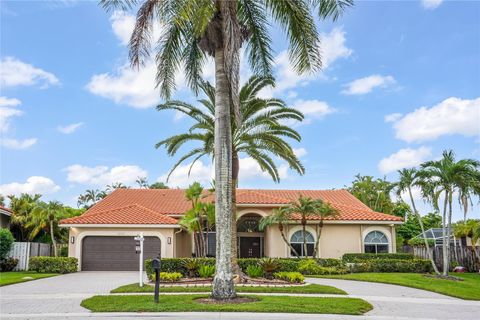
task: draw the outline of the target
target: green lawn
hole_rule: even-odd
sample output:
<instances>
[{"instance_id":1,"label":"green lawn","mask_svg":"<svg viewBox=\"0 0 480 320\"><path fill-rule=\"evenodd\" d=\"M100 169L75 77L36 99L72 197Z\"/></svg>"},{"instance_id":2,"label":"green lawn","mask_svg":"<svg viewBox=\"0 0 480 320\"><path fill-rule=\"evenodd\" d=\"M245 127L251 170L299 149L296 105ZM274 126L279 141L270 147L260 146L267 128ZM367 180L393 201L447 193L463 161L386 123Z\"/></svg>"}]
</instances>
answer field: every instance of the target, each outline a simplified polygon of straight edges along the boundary
<instances>
[{"instance_id":1,"label":"green lawn","mask_svg":"<svg viewBox=\"0 0 480 320\"><path fill-rule=\"evenodd\" d=\"M3 286L18 283L34 280L59 275L57 274L51 273L47 273L25 272L0 272L0 286ZM34 279L29 279L29 278L33 278Z\"/></svg>"},{"instance_id":2,"label":"green lawn","mask_svg":"<svg viewBox=\"0 0 480 320\"><path fill-rule=\"evenodd\" d=\"M317 276L319 277L366 281L394 284L426 290L464 299L471 300L480 300L480 274L468 273L470 274L463 274L457 273L451 275L465 279L462 281L457 281L438 279L427 277L422 274L404 273L358 273L356 274Z\"/></svg>"},{"instance_id":3,"label":"green lawn","mask_svg":"<svg viewBox=\"0 0 480 320\"><path fill-rule=\"evenodd\" d=\"M236 286L236 292L259 293L291 293L314 294L346 294L346 292L337 288L330 286L314 284L304 286L280 287L254 287ZM147 285L140 287L136 284L131 284L119 287L111 291L111 293L125 293L152 292L154 291L154 287ZM209 292L213 289L211 286L205 287L188 287L177 286L173 287L161 287L160 292Z\"/></svg>"},{"instance_id":4,"label":"green lawn","mask_svg":"<svg viewBox=\"0 0 480 320\"><path fill-rule=\"evenodd\" d=\"M367 302L363 300L354 298L334 298L279 296L254 296L257 301L239 304L202 304L195 301L195 299L209 296L192 294L194 295L160 295L160 303L156 304L153 301L153 296L134 296L130 295L126 296L117 295L105 296L95 296L82 301L81 306L95 312L192 312L196 311L205 312L261 312L270 313L274 312L291 313L312 313L339 314L360 315L372 309L372 306Z\"/></svg>"}]
</instances>

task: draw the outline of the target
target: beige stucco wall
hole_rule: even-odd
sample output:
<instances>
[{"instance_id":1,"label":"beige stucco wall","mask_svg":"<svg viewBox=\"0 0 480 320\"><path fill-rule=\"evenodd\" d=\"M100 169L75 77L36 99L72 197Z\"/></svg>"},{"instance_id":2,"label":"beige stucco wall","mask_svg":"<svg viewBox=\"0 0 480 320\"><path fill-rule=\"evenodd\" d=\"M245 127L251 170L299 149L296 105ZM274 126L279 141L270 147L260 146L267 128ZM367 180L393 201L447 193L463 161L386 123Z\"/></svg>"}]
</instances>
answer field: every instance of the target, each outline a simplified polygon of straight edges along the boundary
<instances>
[{"instance_id":1,"label":"beige stucco wall","mask_svg":"<svg viewBox=\"0 0 480 320\"><path fill-rule=\"evenodd\" d=\"M79 261L79 270L81 270L82 244L83 239L87 236L128 236L135 237L142 231L144 236L155 236L159 238L161 242L162 257L168 258L175 257L175 242L175 229L171 228L144 228L134 227L130 228L116 227L75 227L69 229L69 256L76 257ZM73 236L74 243L71 242ZM170 244L169 242L168 238L170 238Z\"/></svg>"},{"instance_id":2,"label":"beige stucco wall","mask_svg":"<svg viewBox=\"0 0 480 320\"><path fill-rule=\"evenodd\" d=\"M175 257L191 257L192 255L192 236L186 232L184 231L179 232L177 231L175 235Z\"/></svg>"}]
</instances>

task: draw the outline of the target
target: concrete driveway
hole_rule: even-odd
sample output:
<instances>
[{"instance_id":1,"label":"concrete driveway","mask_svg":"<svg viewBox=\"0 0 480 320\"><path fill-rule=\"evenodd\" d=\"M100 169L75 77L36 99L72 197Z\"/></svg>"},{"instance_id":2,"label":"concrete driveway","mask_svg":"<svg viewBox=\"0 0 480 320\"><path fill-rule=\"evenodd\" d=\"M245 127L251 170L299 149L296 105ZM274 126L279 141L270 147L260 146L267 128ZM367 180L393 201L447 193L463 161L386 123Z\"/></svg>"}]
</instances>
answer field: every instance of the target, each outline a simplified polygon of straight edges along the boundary
<instances>
[{"instance_id":1,"label":"concrete driveway","mask_svg":"<svg viewBox=\"0 0 480 320\"><path fill-rule=\"evenodd\" d=\"M256 319L260 320L279 319L425 319L460 319L464 320L477 319L480 312L480 302L462 300L426 291L394 285L331 279L307 279L308 282L330 285L343 289L352 297L357 297L368 300L375 308L364 316L316 315L233 313L202 313L91 313L79 305L82 300L96 294L108 294L110 290L122 285L137 282L139 273L133 272L80 272L77 273L42 279L0 288L0 319L85 319L89 318L114 319L130 319L136 317L144 319L153 319L166 318L170 320L183 319Z\"/></svg>"}]
</instances>

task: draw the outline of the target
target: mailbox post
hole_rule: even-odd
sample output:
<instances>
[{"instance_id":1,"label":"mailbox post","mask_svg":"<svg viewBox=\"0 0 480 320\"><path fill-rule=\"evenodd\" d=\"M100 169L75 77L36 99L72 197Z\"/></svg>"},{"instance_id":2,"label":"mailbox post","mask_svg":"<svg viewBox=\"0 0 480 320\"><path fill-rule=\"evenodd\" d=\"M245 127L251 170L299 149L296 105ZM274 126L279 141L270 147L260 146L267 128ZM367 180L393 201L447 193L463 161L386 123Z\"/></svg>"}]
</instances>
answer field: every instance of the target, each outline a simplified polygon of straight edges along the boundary
<instances>
[{"instance_id":1,"label":"mailbox post","mask_svg":"<svg viewBox=\"0 0 480 320\"><path fill-rule=\"evenodd\" d=\"M136 241L137 241L136 246L136 253L139 254L139 286L142 287L143 287L143 243L144 241L143 232L138 236L133 239Z\"/></svg>"},{"instance_id":2,"label":"mailbox post","mask_svg":"<svg viewBox=\"0 0 480 320\"><path fill-rule=\"evenodd\" d=\"M159 288L160 274L161 264L161 260L160 256L157 258L152 260L152 266L155 271L155 285L154 298L154 302L157 303L159 302Z\"/></svg>"}]
</instances>

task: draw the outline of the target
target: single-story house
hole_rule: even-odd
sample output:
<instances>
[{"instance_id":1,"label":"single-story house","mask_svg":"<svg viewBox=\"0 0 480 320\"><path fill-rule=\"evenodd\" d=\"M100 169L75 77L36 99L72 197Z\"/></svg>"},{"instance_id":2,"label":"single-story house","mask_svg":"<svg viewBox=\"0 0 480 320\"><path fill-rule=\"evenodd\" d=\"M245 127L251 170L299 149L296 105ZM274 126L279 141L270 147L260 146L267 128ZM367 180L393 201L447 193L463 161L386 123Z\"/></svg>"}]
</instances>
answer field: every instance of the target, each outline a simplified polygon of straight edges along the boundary
<instances>
[{"instance_id":1,"label":"single-story house","mask_svg":"<svg viewBox=\"0 0 480 320\"><path fill-rule=\"evenodd\" d=\"M10 220L12 212L10 209L6 208L7 207L0 206L0 227L3 228L9 228L10 226Z\"/></svg>"},{"instance_id":2,"label":"single-story house","mask_svg":"<svg viewBox=\"0 0 480 320\"><path fill-rule=\"evenodd\" d=\"M69 256L78 257L80 270L138 270L138 256L135 252L135 244L134 237L142 232L146 239L144 243L144 254L146 258L156 257L161 251L162 257L192 257L194 243L192 235L181 229L177 221L191 207L191 203L185 199L185 189L117 189L88 210L82 216L61 220L60 227L69 227ZM284 242L277 226L271 226L262 231L257 227L260 219L271 214L272 210L286 205L302 196L319 199L329 203L340 212L337 218L326 220L321 236L318 257L327 258L340 258L344 253L379 252L396 252L395 227L403 222L399 217L373 211L345 190L277 190L237 189L237 221L239 257L292 257L290 249ZM294 247L303 255L303 236L299 221L293 221L285 227L284 233ZM308 254L312 253L318 229L318 220L312 219L308 221L306 238L308 245ZM214 253L214 233L209 235L209 252ZM213 195L209 195L202 201L213 201Z\"/></svg>"}]
</instances>

